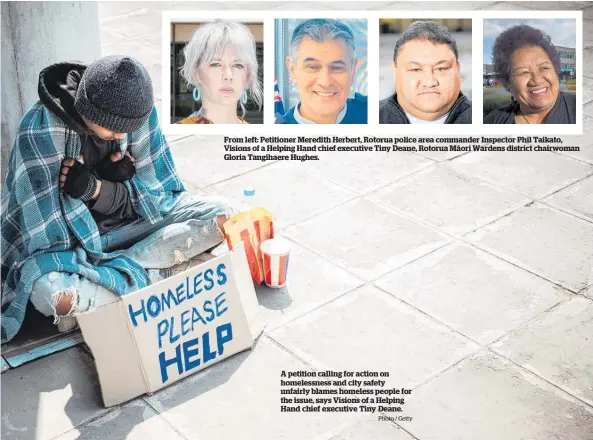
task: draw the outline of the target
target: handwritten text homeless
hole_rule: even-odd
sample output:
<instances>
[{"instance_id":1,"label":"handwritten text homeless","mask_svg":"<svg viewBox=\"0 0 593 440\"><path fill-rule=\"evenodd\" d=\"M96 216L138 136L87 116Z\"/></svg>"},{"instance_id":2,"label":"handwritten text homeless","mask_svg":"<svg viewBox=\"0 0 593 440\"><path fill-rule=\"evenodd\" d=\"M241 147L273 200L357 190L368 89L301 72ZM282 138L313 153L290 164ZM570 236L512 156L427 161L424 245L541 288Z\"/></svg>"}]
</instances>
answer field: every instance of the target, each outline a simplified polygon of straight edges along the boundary
<instances>
[{"instance_id":1,"label":"handwritten text homeless","mask_svg":"<svg viewBox=\"0 0 593 440\"><path fill-rule=\"evenodd\" d=\"M184 278L175 288L170 288L165 292L152 294L147 300L141 299L139 305L128 304L128 313L133 326L137 327L157 319L162 314L177 307L181 308L186 300L185 310L173 316L161 318L156 327L158 336L159 361L162 383L169 381L168 367L176 366L179 375L209 362L223 354L225 344L233 339L232 324L229 322L218 325L215 330L215 339L211 340L210 330L200 336L177 343L180 337L200 331L200 325L211 327L209 323L222 316L228 309L225 305L225 291L218 293L228 280L225 264L221 263L214 269L209 269ZM201 356L199 347L201 338Z\"/></svg>"}]
</instances>

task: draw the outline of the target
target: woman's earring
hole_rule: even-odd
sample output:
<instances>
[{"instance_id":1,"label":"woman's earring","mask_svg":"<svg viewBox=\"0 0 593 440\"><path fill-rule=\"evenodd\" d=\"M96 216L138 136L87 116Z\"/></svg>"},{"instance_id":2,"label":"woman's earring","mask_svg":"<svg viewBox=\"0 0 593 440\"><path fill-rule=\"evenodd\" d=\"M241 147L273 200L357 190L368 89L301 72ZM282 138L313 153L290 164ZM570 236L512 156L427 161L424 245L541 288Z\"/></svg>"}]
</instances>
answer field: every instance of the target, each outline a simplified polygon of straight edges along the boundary
<instances>
[{"instance_id":1,"label":"woman's earring","mask_svg":"<svg viewBox=\"0 0 593 440\"><path fill-rule=\"evenodd\" d=\"M201 92L200 87L194 87L193 92L193 98L195 101L199 101L201 98Z\"/></svg>"},{"instance_id":2,"label":"woman's earring","mask_svg":"<svg viewBox=\"0 0 593 440\"><path fill-rule=\"evenodd\" d=\"M240 99L242 104L246 104L248 99L247 90L244 90L242 94Z\"/></svg>"}]
</instances>

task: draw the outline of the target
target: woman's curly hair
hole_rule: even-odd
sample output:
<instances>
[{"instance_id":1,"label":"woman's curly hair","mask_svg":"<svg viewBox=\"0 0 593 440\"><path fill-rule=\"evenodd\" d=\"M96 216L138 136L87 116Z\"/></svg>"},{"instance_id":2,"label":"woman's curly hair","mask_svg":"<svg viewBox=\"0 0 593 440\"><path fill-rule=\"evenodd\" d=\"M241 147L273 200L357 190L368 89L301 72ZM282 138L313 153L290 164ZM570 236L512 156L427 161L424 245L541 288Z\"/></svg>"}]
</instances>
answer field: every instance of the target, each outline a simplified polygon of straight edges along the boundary
<instances>
[{"instance_id":1,"label":"woman's curly hair","mask_svg":"<svg viewBox=\"0 0 593 440\"><path fill-rule=\"evenodd\" d=\"M556 49L551 40L550 36L540 30L527 25L518 25L510 28L501 33L496 39L493 47L492 54L494 69L505 88L509 90L511 67L511 58L515 50L525 47L539 46L546 52L552 63L558 75L560 72L560 58Z\"/></svg>"}]
</instances>

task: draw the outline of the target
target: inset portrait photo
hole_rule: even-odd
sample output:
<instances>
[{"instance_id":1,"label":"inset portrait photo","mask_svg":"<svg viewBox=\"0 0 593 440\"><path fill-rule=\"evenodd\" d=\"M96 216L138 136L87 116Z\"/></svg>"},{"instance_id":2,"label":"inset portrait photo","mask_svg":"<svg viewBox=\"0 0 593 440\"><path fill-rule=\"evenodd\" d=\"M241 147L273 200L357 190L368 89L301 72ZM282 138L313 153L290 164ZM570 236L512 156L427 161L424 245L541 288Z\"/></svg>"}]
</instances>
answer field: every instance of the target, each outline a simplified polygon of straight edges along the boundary
<instances>
[{"instance_id":1,"label":"inset portrait photo","mask_svg":"<svg viewBox=\"0 0 593 440\"><path fill-rule=\"evenodd\" d=\"M367 19L342 19L317 18L313 19L275 19L276 44L275 49L275 124L366 124L368 120L367 91L368 86L367 63Z\"/></svg>"},{"instance_id":2,"label":"inset portrait photo","mask_svg":"<svg viewBox=\"0 0 593 440\"><path fill-rule=\"evenodd\" d=\"M484 53L483 68L484 124L576 124L576 19L485 19L484 24Z\"/></svg>"},{"instance_id":3,"label":"inset portrait photo","mask_svg":"<svg viewBox=\"0 0 593 440\"><path fill-rule=\"evenodd\" d=\"M471 45L472 19L390 19L380 19L380 75L379 84L380 88L379 119L380 124L472 124Z\"/></svg>"},{"instance_id":4,"label":"inset portrait photo","mask_svg":"<svg viewBox=\"0 0 593 440\"><path fill-rule=\"evenodd\" d=\"M172 61L171 70L171 124L263 124L263 21L239 21L217 20L189 23L171 22Z\"/></svg>"}]
</instances>

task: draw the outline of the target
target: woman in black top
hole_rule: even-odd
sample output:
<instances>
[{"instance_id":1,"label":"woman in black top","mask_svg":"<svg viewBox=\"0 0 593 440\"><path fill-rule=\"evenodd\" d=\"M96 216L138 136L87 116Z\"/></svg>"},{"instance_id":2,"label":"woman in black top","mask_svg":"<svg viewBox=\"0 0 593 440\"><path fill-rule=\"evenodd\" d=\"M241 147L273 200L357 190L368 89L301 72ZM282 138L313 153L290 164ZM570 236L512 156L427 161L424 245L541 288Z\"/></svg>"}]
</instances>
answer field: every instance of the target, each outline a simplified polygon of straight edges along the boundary
<instances>
[{"instance_id":1,"label":"woman in black top","mask_svg":"<svg viewBox=\"0 0 593 440\"><path fill-rule=\"evenodd\" d=\"M559 75L560 69L560 57L549 36L538 29L525 25L520 25L509 28L498 36L493 47L493 58L494 68L501 82L513 97L513 103L492 112L485 117L484 124L576 124L576 95L560 91Z\"/></svg>"}]
</instances>

